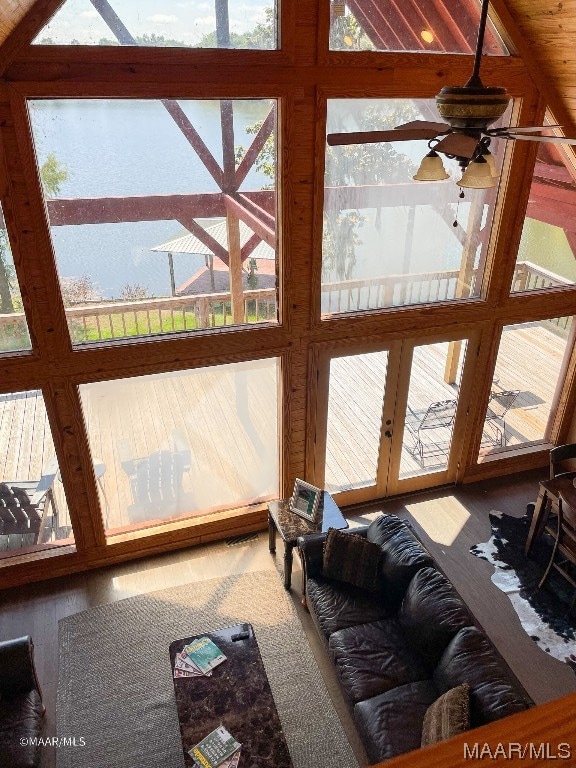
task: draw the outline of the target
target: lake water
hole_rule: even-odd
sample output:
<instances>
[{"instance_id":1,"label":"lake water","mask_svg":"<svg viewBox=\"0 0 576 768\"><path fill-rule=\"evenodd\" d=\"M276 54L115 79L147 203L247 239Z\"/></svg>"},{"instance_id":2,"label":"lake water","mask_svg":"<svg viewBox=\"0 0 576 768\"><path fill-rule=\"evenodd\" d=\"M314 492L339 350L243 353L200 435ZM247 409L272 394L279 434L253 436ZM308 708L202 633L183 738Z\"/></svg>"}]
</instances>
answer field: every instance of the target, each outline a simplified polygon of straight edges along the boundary
<instances>
[{"instance_id":1,"label":"lake water","mask_svg":"<svg viewBox=\"0 0 576 768\"><path fill-rule=\"evenodd\" d=\"M219 191L216 184L160 101L88 99L82 100L31 101L30 106L31 121L40 165L51 152L70 175L62 184L58 198L177 194ZM52 234L60 277L90 276L103 298L118 298L125 284L138 284L146 288L151 296L170 296L170 284L167 257L150 249L185 232L177 220L53 227ZM220 164L222 160L219 102L179 100L180 105ZM234 115L235 145L250 146L253 136L244 129L265 117L270 108L270 101L236 101ZM177 287L206 263L203 255L174 254ZM256 190L271 182L264 174L251 170L243 184L241 190Z\"/></svg>"},{"instance_id":2,"label":"lake water","mask_svg":"<svg viewBox=\"0 0 576 768\"><path fill-rule=\"evenodd\" d=\"M70 175L61 185L59 198L176 194L218 191L218 187L159 100L86 100L35 100L30 103L31 119L40 165L51 152ZM459 189L453 181L436 184L431 192L431 206L419 206L413 225L408 220L414 204L410 193L418 187L408 184L394 208L369 208L360 212L363 221L357 232L356 261L352 277L361 278L401 272L408 266L410 272L455 269L460 265L462 245L450 223L457 217L461 227L466 228L470 199L481 192L467 192L456 213ZM118 298L124 286L137 284L146 288L150 296L170 296L170 284L167 257L150 249L185 233L176 220L54 227L52 235L61 277L91 276L98 293L106 298ZM182 100L178 102L220 164L222 156L219 102L206 100ZM574 261L570 247L552 249L534 246L528 229L522 243L521 256L574 280ZM266 100L234 101L235 145L249 146L253 137L245 129L265 117L272 102ZM204 255L174 254L175 280L178 287L206 263ZM426 151L425 142L395 144L395 151L405 153L405 161L415 165ZM242 190L257 190L271 183L269 178L252 168L242 186ZM345 191L340 207L348 208ZM453 179L458 178L457 169L452 169ZM561 264L554 254L562 253Z\"/></svg>"}]
</instances>

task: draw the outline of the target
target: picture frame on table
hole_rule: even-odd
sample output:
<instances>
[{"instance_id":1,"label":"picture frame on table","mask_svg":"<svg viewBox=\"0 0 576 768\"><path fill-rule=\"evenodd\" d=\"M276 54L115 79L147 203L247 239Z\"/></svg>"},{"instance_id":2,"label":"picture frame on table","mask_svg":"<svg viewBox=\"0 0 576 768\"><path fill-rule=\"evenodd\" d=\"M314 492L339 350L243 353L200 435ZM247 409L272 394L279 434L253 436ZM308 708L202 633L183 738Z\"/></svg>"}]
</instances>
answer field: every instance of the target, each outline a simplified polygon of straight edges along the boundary
<instances>
[{"instance_id":1,"label":"picture frame on table","mask_svg":"<svg viewBox=\"0 0 576 768\"><path fill-rule=\"evenodd\" d=\"M310 523L314 523L318 522L320 515L320 503L323 493L322 489L316 487L296 477L292 496L290 500L289 507L292 512Z\"/></svg>"}]
</instances>

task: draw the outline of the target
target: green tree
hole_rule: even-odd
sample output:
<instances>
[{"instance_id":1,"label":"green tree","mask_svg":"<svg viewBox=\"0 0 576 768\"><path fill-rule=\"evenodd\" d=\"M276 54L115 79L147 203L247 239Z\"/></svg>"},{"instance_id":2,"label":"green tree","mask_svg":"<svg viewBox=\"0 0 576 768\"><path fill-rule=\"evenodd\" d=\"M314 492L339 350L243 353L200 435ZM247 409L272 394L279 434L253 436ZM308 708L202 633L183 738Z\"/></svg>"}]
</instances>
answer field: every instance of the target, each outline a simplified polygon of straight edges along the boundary
<instances>
[{"instance_id":1,"label":"green tree","mask_svg":"<svg viewBox=\"0 0 576 768\"><path fill-rule=\"evenodd\" d=\"M346 15L333 18L330 26L329 43L330 50L376 50L376 48L365 33L356 18L352 13L347 13Z\"/></svg>"},{"instance_id":2,"label":"green tree","mask_svg":"<svg viewBox=\"0 0 576 768\"><path fill-rule=\"evenodd\" d=\"M21 300L18 283L12 259L9 240L3 219L0 223L0 313L5 314L12 313L21 307ZM50 153L40 167L40 176L46 197L55 197L59 192L62 183L67 180L69 175L67 169L59 163L54 153Z\"/></svg>"},{"instance_id":3,"label":"green tree","mask_svg":"<svg viewBox=\"0 0 576 768\"><path fill-rule=\"evenodd\" d=\"M243 33L230 32L230 48L237 49L273 49L275 46L275 8L268 7L264 9L266 18L264 22L258 23L253 29ZM205 48L218 48L216 32L214 31L204 35L198 43L196 47Z\"/></svg>"}]
</instances>

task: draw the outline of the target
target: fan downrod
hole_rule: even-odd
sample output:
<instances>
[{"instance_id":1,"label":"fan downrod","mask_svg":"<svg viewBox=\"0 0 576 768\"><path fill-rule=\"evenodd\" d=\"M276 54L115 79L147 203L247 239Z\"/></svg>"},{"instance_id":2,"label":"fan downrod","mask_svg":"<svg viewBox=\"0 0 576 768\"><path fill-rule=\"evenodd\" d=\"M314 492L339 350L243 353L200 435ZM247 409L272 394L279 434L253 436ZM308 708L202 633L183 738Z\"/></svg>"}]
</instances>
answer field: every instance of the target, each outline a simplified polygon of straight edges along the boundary
<instances>
[{"instance_id":1,"label":"fan downrod","mask_svg":"<svg viewBox=\"0 0 576 768\"><path fill-rule=\"evenodd\" d=\"M469 129L481 131L486 129L504 113L509 103L511 96L504 87L487 87L483 85L479 75L488 12L489 0L483 0L481 10L473 69L471 76L465 86L444 86L436 97L437 109L444 120L454 129Z\"/></svg>"}]
</instances>

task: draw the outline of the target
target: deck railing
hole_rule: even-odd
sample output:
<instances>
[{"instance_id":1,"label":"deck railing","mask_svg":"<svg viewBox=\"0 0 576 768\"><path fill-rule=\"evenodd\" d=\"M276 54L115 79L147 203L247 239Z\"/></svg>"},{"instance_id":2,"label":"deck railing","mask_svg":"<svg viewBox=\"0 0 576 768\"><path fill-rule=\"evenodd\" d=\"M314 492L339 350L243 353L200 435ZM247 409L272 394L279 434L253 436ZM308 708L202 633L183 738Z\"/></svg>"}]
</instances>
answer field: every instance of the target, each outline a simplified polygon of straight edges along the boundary
<instances>
[{"instance_id":1,"label":"deck railing","mask_svg":"<svg viewBox=\"0 0 576 768\"><path fill-rule=\"evenodd\" d=\"M80 343L190 330L221 327L233 324L230 292L104 303L96 302L86 305L66 308L73 343ZM322 284L321 302L323 315L452 300L456 295L459 270L447 270L440 272L428 272L406 275L392 275L361 280L353 280ZM244 291L244 323L273 322L277 320L276 289ZM513 292L573 284L569 281L529 262L519 262L514 273ZM0 351L22 350L30 347L24 313L0 314ZM548 321L557 329L565 333L572 318L561 318ZM472 287L477 276L475 271L471 276Z\"/></svg>"}]
</instances>

